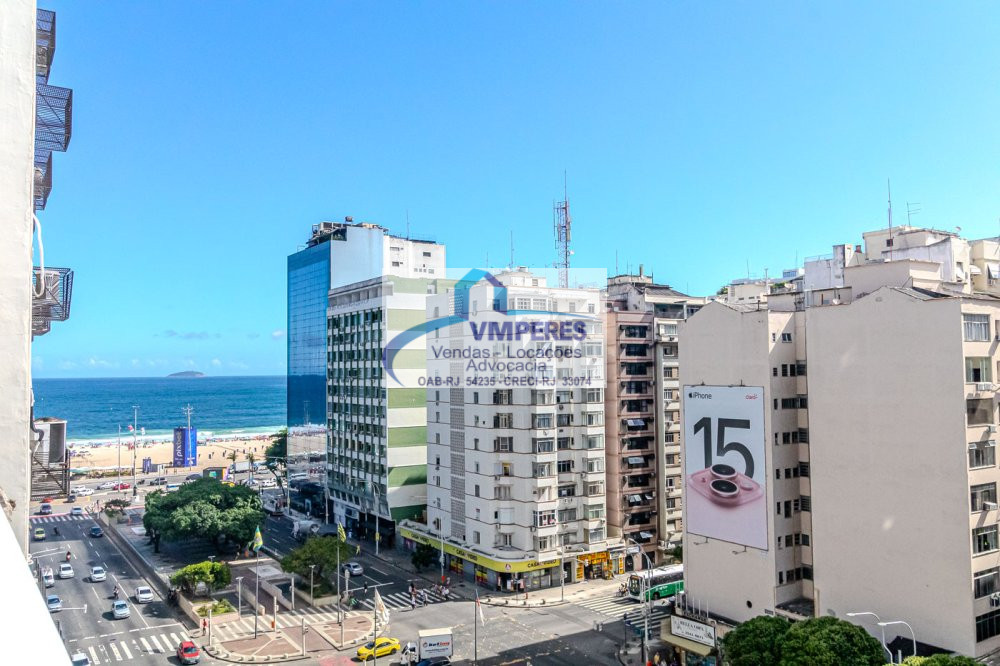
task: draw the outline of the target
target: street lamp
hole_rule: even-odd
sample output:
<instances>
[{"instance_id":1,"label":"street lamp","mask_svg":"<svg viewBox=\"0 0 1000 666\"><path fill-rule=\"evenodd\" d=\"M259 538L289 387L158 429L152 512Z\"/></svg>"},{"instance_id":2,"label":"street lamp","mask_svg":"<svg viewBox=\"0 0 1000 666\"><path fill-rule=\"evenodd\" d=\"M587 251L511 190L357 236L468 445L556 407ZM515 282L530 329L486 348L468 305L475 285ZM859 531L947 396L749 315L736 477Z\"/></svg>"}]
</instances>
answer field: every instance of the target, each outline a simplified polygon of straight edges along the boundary
<instances>
[{"instance_id":1,"label":"street lamp","mask_svg":"<svg viewBox=\"0 0 1000 666\"><path fill-rule=\"evenodd\" d=\"M236 580L238 584L238 619L242 618L241 617L241 612L242 604L241 600L242 584L243 576L238 576Z\"/></svg>"},{"instance_id":2,"label":"street lamp","mask_svg":"<svg viewBox=\"0 0 1000 666\"><path fill-rule=\"evenodd\" d=\"M314 599L313 576L316 565L317 564L309 564L310 572L310 599ZM311 603L316 604L312 600ZM339 604L339 598L338 601Z\"/></svg>"},{"instance_id":3,"label":"street lamp","mask_svg":"<svg viewBox=\"0 0 1000 666\"><path fill-rule=\"evenodd\" d=\"M917 652L917 647L916 643L915 634L911 626L907 622L900 620L896 620L896 621L878 622L879 626L883 628L884 633L884 626L902 624L906 626L909 630L911 634L913 645L913 656L916 656Z\"/></svg>"},{"instance_id":4,"label":"street lamp","mask_svg":"<svg viewBox=\"0 0 1000 666\"><path fill-rule=\"evenodd\" d=\"M559 547L558 551L560 558L560 566L561 588L560 592L561 596L561 601L565 600L564 594L565 584L564 556L564 549Z\"/></svg>"},{"instance_id":5,"label":"street lamp","mask_svg":"<svg viewBox=\"0 0 1000 666\"><path fill-rule=\"evenodd\" d=\"M648 629L649 618L651 611L650 605L651 601L651 597L649 587L651 571L653 568L650 558L642 549L641 545L633 537L625 537L626 541L634 544L638 549L640 554L645 558L647 567L647 574L643 579L645 591L644 598L645 609L643 635L641 644L642 652L642 663L647 664L647 651Z\"/></svg>"},{"instance_id":6,"label":"street lamp","mask_svg":"<svg viewBox=\"0 0 1000 666\"><path fill-rule=\"evenodd\" d=\"M885 637L884 625L877 614L873 612L866 612L849 612L845 614L849 617L870 616L874 617L881 628L881 636L882 634L881 642L883 647L889 655L890 663L893 663L893 656L886 644Z\"/></svg>"},{"instance_id":7,"label":"street lamp","mask_svg":"<svg viewBox=\"0 0 1000 666\"><path fill-rule=\"evenodd\" d=\"M374 538L375 542L375 554L377 558L379 554L380 531L380 503L377 483L374 481L369 481L374 497L374 509L376 521L376 525Z\"/></svg>"}]
</instances>

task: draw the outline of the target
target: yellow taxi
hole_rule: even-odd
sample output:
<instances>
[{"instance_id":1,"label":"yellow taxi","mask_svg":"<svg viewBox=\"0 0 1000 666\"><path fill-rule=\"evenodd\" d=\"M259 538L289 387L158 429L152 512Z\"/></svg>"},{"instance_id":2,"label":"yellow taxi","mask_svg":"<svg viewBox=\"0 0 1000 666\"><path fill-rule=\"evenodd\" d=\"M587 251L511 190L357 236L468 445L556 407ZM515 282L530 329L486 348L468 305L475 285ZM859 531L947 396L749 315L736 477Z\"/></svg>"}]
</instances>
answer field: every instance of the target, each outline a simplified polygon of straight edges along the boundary
<instances>
[{"instance_id":1,"label":"yellow taxi","mask_svg":"<svg viewBox=\"0 0 1000 666\"><path fill-rule=\"evenodd\" d=\"M401 648L399 639L384 637L378 637L378 638L365 644L358 649L358 658L363 661L376 657L381 657L399 652Z\"/></svg>"},{"instance_id":2,"label":"yellow taxi","mask_svg":"<svg viewBox=\"0 0 1000 666\"><path fill-rule=\"evenodd\" d=\"M34 540L44 540L46 537L46 533L44 528L38 527L40 528L35 528L33 532L33 536Z\"/></svg>"}]
</instances>

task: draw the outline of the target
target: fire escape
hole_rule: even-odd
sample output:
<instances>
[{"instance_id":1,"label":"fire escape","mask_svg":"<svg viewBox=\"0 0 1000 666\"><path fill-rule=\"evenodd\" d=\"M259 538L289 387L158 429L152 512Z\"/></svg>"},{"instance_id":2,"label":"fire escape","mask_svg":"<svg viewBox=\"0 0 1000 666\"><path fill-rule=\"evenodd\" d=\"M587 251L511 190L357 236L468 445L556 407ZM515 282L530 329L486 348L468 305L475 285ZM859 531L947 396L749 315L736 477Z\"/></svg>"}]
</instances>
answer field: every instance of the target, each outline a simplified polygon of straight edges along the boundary
<instances>
[{"instance_id":1,"label":"fire escape","mask_svg":"<svg viewBox=\"0 0 1000 666\"><path fill-rule=\"evenodd\" d=\"M56 15L52 10L36 9L36 91L33 208L35 213L45 209L52 189L53 151L65 152L71 139L73 91L67 88L49 85L49 77L55 51ZM65 494L69 492L69 461L65 451L65 427L55 433L48 427L38 427L40 422L46 422L54 419L41 419L32 422L32 496L36 499L45 496ZM69 317L72 292L73 273L71 269L46 266L34 266L31 277L32 293L32 336L37 337L50 331L52 321L66 321ZM59 433L59 441L52 435Z\"/></svg>"}]
</instances>

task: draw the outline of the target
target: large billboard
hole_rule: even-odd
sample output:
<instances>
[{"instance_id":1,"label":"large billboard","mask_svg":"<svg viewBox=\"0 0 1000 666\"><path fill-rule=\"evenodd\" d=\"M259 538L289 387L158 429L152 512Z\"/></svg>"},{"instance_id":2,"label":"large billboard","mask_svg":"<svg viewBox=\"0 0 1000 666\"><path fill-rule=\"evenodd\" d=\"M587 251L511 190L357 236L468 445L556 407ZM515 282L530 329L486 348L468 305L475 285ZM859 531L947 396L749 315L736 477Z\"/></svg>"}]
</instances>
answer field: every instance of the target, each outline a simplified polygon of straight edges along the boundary
<instances>
[{"instance_id":1,"label":"large billboard","mask_svg":"<svg viewBox=\"0 0 1000 666\"><path fill-rule=\"evenodd\" d=\"M764 415L764 392L762 387L728 386L702 386L683 386L686 530L690 533L764 550L768 549Z\"/></svg>"},{"instance_id":2,"label":"large billboard","mask_svg":"<svg viewBox=\"0 0 1000 666\"><path fill-rule=\"evenodd\" d=\"M176 467L189 467L197 464L197 429L192 427L178 427L174 429L173 438L173 465Z\"/></svg>"}]
</instances>

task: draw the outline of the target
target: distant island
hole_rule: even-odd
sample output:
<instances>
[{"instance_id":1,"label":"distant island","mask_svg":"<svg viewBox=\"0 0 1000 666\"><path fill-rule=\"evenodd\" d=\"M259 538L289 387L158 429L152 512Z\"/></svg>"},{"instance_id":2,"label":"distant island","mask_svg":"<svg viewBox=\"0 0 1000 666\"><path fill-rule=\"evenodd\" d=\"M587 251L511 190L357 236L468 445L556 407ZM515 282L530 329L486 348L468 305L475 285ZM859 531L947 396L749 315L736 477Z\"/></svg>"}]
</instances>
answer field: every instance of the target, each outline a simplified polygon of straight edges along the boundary
<instances>
[{"instance_id":1,"label":"distant island","mask_svg":"<svg viewBox=\"0 0 1000 666\"><path fill-rule=\"evenodd\" d=\"M183 371L174 373L167 375L168 378L198 378L205 377L204 373L197 371Z\"/></svg>"}]
</instances>

